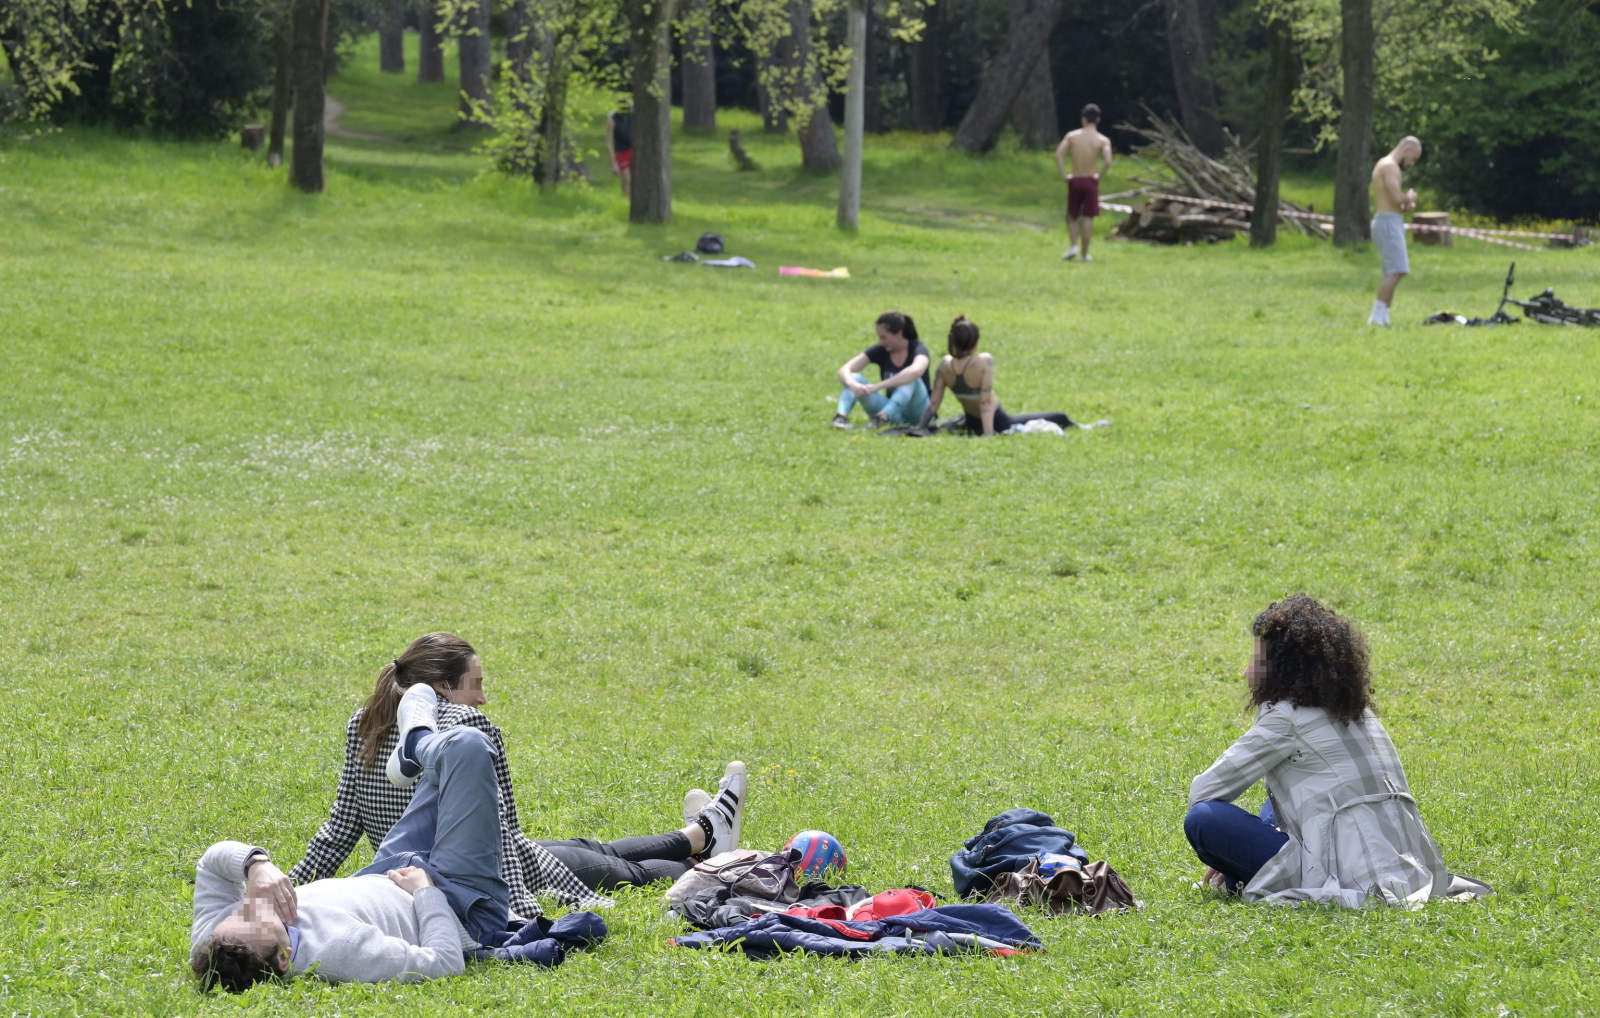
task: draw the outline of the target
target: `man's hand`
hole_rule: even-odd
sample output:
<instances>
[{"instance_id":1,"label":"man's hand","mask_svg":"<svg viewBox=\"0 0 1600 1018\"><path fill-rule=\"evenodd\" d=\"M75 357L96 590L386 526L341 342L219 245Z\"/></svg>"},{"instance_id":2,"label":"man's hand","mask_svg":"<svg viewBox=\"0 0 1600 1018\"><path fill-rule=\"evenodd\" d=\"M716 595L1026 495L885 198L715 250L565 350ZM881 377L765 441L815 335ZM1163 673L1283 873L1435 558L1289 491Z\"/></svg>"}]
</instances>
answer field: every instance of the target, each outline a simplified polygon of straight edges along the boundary
<instances>
[{"instance_id":1,"label":"man's hand","mask_svg":"<svg viewBox=\"0 0 1600 1018\"><path fill-rule=\"evenodd\" d=\"M271 905L278 918L286 925L293 925L297 919L297 893L291 880L271 862L259 857L247 865L246 896L255 898Z\"/></svg>"},{"instance_id":2,"label":"man's hand","mask_svg":"<svg viewBox=\"0 0 1600 1018\"><path fill-rule=\"evenodd\" d=\"M1416 207L1417 193L1413 188L1406 192L1402 205L1402 209L1407 210L1412 210Z\"/></svg>"},{"instance_id":3,"label":"man's hand","mask_svg":"<svg viewBox=\"0 0 1600 1018\"><path fill-rule=\"evenodd\" d=\"M410 866L395 870L388 871L386 875L394 883L409 893L414 895L419 888L434 886L427 872L419 867Z\"/></svg>"}]
</instances>

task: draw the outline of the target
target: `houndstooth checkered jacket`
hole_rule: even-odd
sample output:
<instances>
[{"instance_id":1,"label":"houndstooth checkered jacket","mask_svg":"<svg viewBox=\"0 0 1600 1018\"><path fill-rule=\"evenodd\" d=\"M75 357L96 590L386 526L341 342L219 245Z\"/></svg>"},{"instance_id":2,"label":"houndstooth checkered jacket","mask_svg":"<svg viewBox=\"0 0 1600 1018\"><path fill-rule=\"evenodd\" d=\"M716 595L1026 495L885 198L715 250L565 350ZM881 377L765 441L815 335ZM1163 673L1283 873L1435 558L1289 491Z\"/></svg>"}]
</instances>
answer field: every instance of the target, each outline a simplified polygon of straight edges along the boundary
<instances>
[{"instance_id":1,"label":"houndstooth checkered jacket","mask_svg":"<svg viewBox=\"0 0 1600 1018\"><path fill-rule=\"evenodd\" d=\"M375 850L409 805L415 788L398 789L388 781L383 768L398 741L398 726L389 727L373 769L362 763L362 741L357 731L363 709L356 710L347 726L346 755L330 816L310 841L303 859L288 874L297 885L334 876L363 834ZM436 716L441 729L465 723L487 734L498 754L495 762L501 823L502 875L510 889L510 911L515 915L530 919L543 913L534 895L548 892L568 907L610 907L614 902L588 888L566 865L523 833L518 819L508 762L500 731L479 709L441 701Z\"/></svg>"}]
</instances>

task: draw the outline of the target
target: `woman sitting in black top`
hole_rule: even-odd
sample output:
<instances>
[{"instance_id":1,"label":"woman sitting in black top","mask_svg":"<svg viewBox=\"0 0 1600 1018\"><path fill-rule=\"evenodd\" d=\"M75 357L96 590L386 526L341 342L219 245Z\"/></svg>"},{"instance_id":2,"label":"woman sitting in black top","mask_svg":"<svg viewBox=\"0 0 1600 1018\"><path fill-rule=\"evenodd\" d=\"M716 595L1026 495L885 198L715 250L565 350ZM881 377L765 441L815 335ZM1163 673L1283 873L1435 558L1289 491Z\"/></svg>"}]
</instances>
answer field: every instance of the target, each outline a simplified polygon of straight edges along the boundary
<instances>
[{"instance_id":1,"label":"woman sitting in black top","mask_svg":"<svg viewBox=\"0 0 1600 1018\"><path fill-rule=\"evenodd\" d=\"M1004 411L993 391L994 360L992 354L976 352L979 341L979 327L963 315L952 322L947 339L948 355L941 360L936 373L931 398L920 422L924 427L936 415L946 389L956 396L965 411L965 420L960 427L969 434L987 436L1005 432L1015 425L1034 420L1047 420L1064 429L1076 426L1066 413L1057 412L1011 415Z\"/></svg>"},{"instance_id":2,"label":"woman sitting in black top","mask_svg":"<svg viewBox=\"0 0 1600 1018\"><path fill-rule=\"evenodd\" d=\"M910 316L891 311L880 315L875 323L879 341L841 366L838 373L843 388L832 424L838 428L851 428L849 413L859 401L875 426L916 424L921 418L928 403L928 367L932 359L928 348L920 342L914 322ZM871 384L862 372L869 363L877 365L881 381Z\"/></svg>"}]
</instances>

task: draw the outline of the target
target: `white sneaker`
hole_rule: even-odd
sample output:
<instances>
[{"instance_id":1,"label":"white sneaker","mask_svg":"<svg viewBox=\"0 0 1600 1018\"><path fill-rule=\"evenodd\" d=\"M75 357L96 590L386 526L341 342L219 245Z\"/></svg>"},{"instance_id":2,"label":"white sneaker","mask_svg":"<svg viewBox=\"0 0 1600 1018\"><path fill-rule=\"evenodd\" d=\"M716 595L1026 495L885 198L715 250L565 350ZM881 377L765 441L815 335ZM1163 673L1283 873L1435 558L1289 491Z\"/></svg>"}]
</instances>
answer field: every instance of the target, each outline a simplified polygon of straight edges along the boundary
<instances>
[{"instance_id":1,"label":"white sneaker","mask_svg":"<svg viewBox=\"0 0 1600 1018\"><path fill-rule=\"evenodd\" d=\"M1073 244L1062 256L1062 260L1074 260L1078 258L1079 254L1078 246Z\"/></svg>"},{"instance_id":2,"label":"white sneaker","mask_svg":"<svg viewBox=\"0 0 1600 1018\"><path fill-rule=\"evenodd\" d=\"M1082 261L1087 262L1092 262L1094 261L1093 257L1085 253L1082 257Z\"/></svg>"},{"instance_id":3,"label":"white sneaker","mask_svg":"<svg viewBox=\"0 0 1600 1018\"><path fill-rule=\"evenodd\" d=\"M733 760L727 765L716 796L700 814L708 819L712 828L712 836L704 854L707 859L739 847L742 831L742 813L747 800L748 787L745 763Z\"/></svg>"},{"instance_id":4,"label":"white sneaker","mask_svg":"<svg viewBox=\"0 0 1600 1018\"><path fill-rule=\"evenodd\" d=\"M688 791L685 795L683 801L683 817L686 825L694 822L696 816L708 807L711 802L711 796L702 789L696 788Z\"/></svg>"},{"instance_id":5,"label":"white sneaker","mask_svg":"<svg viewBox=\"0 0 1600 1018\"><path fill-rule=\"evenodd\" d=\"M386 765L386 775L391 784L400 788L408 788L414 785L420 775L420 767L412 774L406 774L403 765L409 763L416 767L415 762L404 759L403 754L408 736L413 730L422 729L437 731L436 711L438 699L433 687L423 682L417 682L408 688L397 706L396 722L399 732L398 742Z\"/></svg>"}]
</instances>

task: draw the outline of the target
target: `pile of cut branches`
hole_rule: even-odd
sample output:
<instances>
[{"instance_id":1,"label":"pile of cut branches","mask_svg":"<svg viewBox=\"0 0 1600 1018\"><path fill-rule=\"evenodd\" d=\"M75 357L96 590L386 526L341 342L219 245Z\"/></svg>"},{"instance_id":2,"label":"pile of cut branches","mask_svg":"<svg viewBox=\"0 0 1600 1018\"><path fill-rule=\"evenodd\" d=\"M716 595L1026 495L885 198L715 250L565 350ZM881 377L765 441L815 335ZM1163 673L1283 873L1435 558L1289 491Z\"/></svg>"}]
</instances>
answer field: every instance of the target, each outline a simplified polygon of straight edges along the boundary
<instances>
[{"instance_id":1,"label":"pile of cut branches","mask_svg":"<svg viewBox=\"0 0 1600 1018\"><path fill-rule=\"evenodd\" d=\"M1147 142L1136 150L1136 161L1151 169L1139 156L1159 158L1172 179L1131 178L1141 186L1140 195L1132 204L1135 212L1114 231L1116 236L1169 244L1221 241L1248 231L1250 212L1226 206L1254 204L1255 181L1249 152L1231 132L1226 132L1227 151L1219 161L1204 154L1192 143L1180 125L1163 119L1148 109L1149 127L1137 127L1124 123L1118 127L1142 136ZM1308 236L1323 237L1327 234L1312 220L1280 215L1280 227L1296 229ZM1279 200L1279 212L1306 212L1293 202ZM1163 193L1196 199L1193 203L1157 197Z\"/></svg>"}]
</instances>

